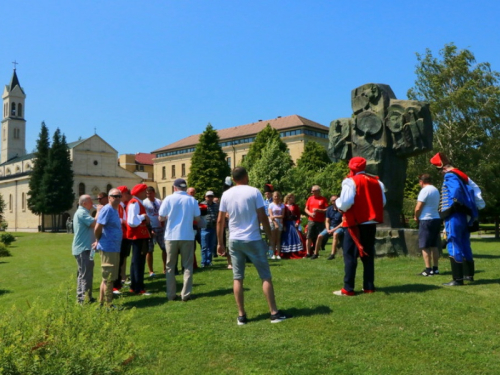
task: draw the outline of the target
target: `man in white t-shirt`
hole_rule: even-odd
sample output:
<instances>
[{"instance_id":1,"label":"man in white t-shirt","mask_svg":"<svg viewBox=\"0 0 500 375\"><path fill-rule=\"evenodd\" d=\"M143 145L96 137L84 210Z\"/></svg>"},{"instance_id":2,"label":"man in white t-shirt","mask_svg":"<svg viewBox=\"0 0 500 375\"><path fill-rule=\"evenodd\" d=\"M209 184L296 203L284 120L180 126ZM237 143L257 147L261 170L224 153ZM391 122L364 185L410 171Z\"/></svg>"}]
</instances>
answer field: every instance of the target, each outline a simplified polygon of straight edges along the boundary
<instances>
[{"instance_id":1,"label":"man in white t-shirt","mask_svg":"<svg viewBox=\"0 0 500 375\"><path fill-rule=\"evenodd\" d=\"M243 282L247 257L254 265L263 283L263 291L269 306L271 314L271 323L279 323L288 317L279 311L276 306L273 284L269 264L266 257L267 245L262 238L259 228L260 221L268 238L270 238L271 232L269 222L264 207L264 201L258 189L248 186L248 175L246 169L242 167L237 167L232 171L232 176L235 186L229 189L222 195L217 222L218 252L220 256L224 255L226 251L223 239L226 213L229 217L229 253L231 257L233 269L233 288L239 314L237 320L237 325L243 325L247 323L247 319L244 304L244 297Z\"/></svg>"},{"instance_id":2,"label":"man in white t-shirt","mask_svg":"<svg viewBox=\"0 0 500 375\"><path fill-rule=\"evenodd\" d=\"M439 211L440 195L438 189L431 184L431 177L427 174L423 174L419 176L419 184L422 188L418 196L416 205L414 218L419 224L419 248L422 249L422 253L425 265L425 269L418 275L425 276L430 276L439 274L438 264L439 256L438 246L440 241L440 237L441 221ZM431 259L432 258L433 266L431 269Z\"/></svg>"},{"instance_id":3,"label":"man in white t-shirt","mask_svg":"<svg viewBox=\"0 0 500 375\"><path fill-rule=\"evenodd\" d=\"M200 210L197 201L191 196L186 193L187 187L187 182L183 179L176 179L173 184L174 188L174 194L167 196L162 203L159 212L159 221L166 221L165 234L165 244L167 256L166 273L166 287L168 300L173 300L177 299L176 292L175 268L179 252L181 255L181 260L184 271L183 288L181 293L181 297L184 302L191 298L193 266L194 256L194 240L193 221L200 221Z\"/></svg>"}]
</instances>

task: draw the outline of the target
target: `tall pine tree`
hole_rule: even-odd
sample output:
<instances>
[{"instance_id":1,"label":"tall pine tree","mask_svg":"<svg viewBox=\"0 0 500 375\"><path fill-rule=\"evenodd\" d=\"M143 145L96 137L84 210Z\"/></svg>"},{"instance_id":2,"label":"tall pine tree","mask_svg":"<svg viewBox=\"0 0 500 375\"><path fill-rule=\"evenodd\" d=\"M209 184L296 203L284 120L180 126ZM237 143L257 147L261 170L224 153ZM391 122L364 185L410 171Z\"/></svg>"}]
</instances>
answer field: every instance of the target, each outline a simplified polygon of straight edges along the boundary
<instances>
[{"instance_id":1,"label":"tall pine tree","mask_svg":"<svg viewBox=\"0 0 500 375\"><path fill-rule=\"evenodd\" d=\"M29 184L28 198L27 203L28 207L34 214L42 216L42 231L44 231L44 213L46 212L42 181L47 166L50 146L48 129L44 122L42 122L41 129L37 143L36 149L34 156L33 168L30 179Z\"/></svg>"},{"instance_id":2,"label":"tall pine tree","mask_svg":"<svg viewBox=\"0 0 500 375\"><path fill-rule=\"evenodd\" d=\"M53 135L52 145L49 151L49 155L46 169L42 181L42 187L45 199L45 213L52 215L52 226L54 232L62 225L59 221L59 214L71 208L74 200L73 185L73 172L71 168L70 156L65 137L58 128Z\"/></svg>"},{"instance_id":3,"label":"tall pine tree","mask_svg":"<svg viewBox=\"0 0 500 375\"><path fill-rule=\"evenodd\" d=\"M251 170L256 161L261 158L263 149L267 146L268 142L272 140L277 140L279 151L286 152L288 147L280 138L279 133L276 129L272 128L268 122L266 127L259 132L256 136L255 140L250 147L248 153L245 158L243 165L249 171Z\"/></svg>"},{"instance_id":4,"label":"tall pine tree","mask_svg":"<svg viewBox=\"0 0 500 375\"><path fill-rule=\"evenodd\" d=\"M229 176L231 171L226 159L228 155L222 149L219 143L219 136L217 132L209 122L204 132L200 136L198 143L191 159L191 165L188 177L188 184L196 189L196 199L203 199L206 191L210 190L214 192L216 196L220 196L222 192L222 188L225 177Z\"/></svg>"}]
</instances>

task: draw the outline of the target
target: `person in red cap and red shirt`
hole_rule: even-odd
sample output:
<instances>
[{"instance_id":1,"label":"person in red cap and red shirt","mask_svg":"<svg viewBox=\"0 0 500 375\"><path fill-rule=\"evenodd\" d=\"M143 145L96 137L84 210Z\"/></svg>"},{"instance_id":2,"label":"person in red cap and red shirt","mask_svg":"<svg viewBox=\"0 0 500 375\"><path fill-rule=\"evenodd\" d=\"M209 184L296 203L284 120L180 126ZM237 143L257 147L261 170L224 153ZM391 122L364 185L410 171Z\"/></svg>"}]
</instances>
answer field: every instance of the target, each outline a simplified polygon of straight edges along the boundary
<instances>
[{"instance_id":1,"label":"person in red cap and red shirt","mask_svg":"<svg viewBox=\"0 0 500 375\"><path fill-rule=\"evenodd\" d=\"M444 221L447 240L447 248L450 259L453 280L442 285L449 286L456 286L463 285L463 280L473 281L475 268L470 241L470 228L477 219L478 215L478 209L484 208L485 204L482 198L480 189L465 173L453 167L447 157L443 154L439 152L430 159L431 164L437 167L444 175L444 179L441 192L440 215Z\"/></svg>"},{"instance_id":2,"label":"person in red cap and red shirt","mask_svg":"<svg viewBox=\"0 0 500 375\"><path fill-rule=\"evenodd\" d=\"M150 221L142 201L146 198L146 194L147 184L138 184L132 189L131 193L133 197L129 202L126 209L127 215L127 232L126 237L130 240L132 248L132 257L130 271L131 283L130 288L133 293L144 295L151 295L145 291L144 282L144 276L146 255L148 251L148 242L150 238L150 231L148 227Z\"/></svg>"},{"instance_id":3,"label":"person in red cap and red shirt","mask_svg":"<svg viewBox=\"0 0 500 375\"><path fill-rule=\"evenodd\" d=\"M364 267L363 278L363 293L375 293L374 276L374 266L376 223L383 223L383 208L386 202L383 183L379 181L378 177L365 173L366 161L363 157L353 157L349 163L350 173L342 183L341 195L336 202L338 209L343 212L343 226L347 228L344 235L343 250L345 271L344 282L344 287L340 290L332 292L334 295L345 296L351 296L355 295L354 289L357 264L357 257L360 257Z\"/></svg>"}]
</instances>

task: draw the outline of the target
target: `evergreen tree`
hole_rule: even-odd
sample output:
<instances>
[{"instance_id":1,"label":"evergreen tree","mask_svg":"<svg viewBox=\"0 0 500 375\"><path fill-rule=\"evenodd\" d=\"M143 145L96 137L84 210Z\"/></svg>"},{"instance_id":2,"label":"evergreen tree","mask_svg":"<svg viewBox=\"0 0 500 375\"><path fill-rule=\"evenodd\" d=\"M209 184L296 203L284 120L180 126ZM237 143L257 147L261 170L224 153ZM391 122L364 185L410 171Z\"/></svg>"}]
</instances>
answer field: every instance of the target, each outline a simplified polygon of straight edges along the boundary
<instances>
[{"instance_id":1,"label":"evergreen tree","mask_svg":"<svg viewBox=\"0 0 500 375\"><path fill-rule=\"evenodd\" d=\"M73 172L71 168L70 154L65 137L58 128L54 134L51 149L50 147L48 161L45 173L42 179L42 184L45 200L45 213L52 215L52 226L54 232L62 225L58 221L58 215L71 208L74 201L73 184Z\"/></svg>"},{"instance_id":2,"label":"evergreen tree","mask_svg":"<svg viewBox=\"0 0 500 375\"><path fill-rule=\"evenodd\" d=\"M318 143L314 141L308 141L305 146L304 150L300 157L297 161L297 166L304 169L309 170L314 170L316 171L324 168L331 163L330 159L325 148Z\"/></svg>"},{"instance_id":3,"label":"evergreen tree","mask_svg":"<svg viewBox=\"0 0 500 375\"><path fill-rule=\"evenodd\" d=\"M274 139L270 139L265 147L262 151L262 155L254 164L252 168L249 172L249 184L263 190L264 185L268 183L272 184L274 188L281 191L283 187L281 181L293 164L293 162L290 156L286 151L282 151L280 147L280 140Z\"/></svg>"},{"instance_id":4,"label":"evergreen tree","mask_svg":"<svg viewBox=\"0 0 500 375\"><path fill-rule=\"evenodd\" d=\"M43 213L46 212L44 196L42 189L42 181L48 161L49 149L50 146L48 129L43 121L40 128L41 129L37 143L36 150L34 154L34 158L33 167L29 183L29 187L27 203L29 209L36 215L42 215L42 232L44 229L44 217Z\"/></svg>"},{"instance_id":5,"label":"evergreen tree","mask_svg":"<svg viewBox=\"0 0 500 375\"><path fill-rule=\"evenodd\" d=\"M188 184L196 189L196 198L202 200L206 191L210 190L214 192L216 196L220 197L225 177L230 176L231 170L227 162L227 154L224 152L219 144L219 137L217 132L209 122L204 132L201 135L198 143L191 159L191 165L188 177Z\"/></svg>"},{"instance_id":6,"label":"evergreen tree","mask_svg":"<svg viewBox=\"0 0 500 375\"><path fill-rule=\"evenodd\" d=\"M408 91L408 98L429 102L434 124L434 151L442 151L450 158L453 165L468 174L482 188L487 207L482 213L488 212L496 217L497 224L500 211L500 195L497 188L500 183L497 172L500 168L500 73L492 70L489 63L477 63L472 52L466 49L460 50L453 44L447 44L440 52L441 59L435 58L428 49L424 56L417 54L418 63L416 71L417 77L414 88ZM413 174L422 173L428 168L430 154L425 157L416 159L411 165Z\"/></svg>"},{"instance_id":7,"label":"evergreen tree","mask_svg":"<svg viewBox=\"0 0 500 375\"><path fill-rule=\"evenodd\" d=\"M278 141L279 149L280 151L285 152L287 151L287 145L280 139L279 132L275 129L271 127L268 122L267 126L258 133L254 141L250 147L245 159L243 165L249 172L257 160L259 160L262 155L262 151L267 145L269 141L274 139Z\"/></svg>"}]
</instances>

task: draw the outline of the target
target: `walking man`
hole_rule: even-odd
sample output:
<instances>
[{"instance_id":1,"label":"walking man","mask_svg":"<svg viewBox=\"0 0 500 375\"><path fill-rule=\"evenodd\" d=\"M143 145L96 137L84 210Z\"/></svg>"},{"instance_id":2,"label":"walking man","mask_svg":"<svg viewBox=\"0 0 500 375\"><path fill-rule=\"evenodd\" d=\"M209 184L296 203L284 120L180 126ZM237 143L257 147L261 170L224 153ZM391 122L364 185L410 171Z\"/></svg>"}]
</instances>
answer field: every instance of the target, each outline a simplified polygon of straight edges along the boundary
<instances>
[{"instance_id":1,"label":"walking man","mask_svg":"<svg viewBox=\"0 0 500 375\"><path fill-rule=\"evenodd\" d=\"M374 266L376 223L383 223L383 208L386 201L384 191L384 186L377 177L365 173L366 161L363 157L353 157L349 163L350 174L342 183L341 195L336 202L338 209L344 213L343 224L347 229L344 235L343 250L345 275L344 280L344 287L340 290L332 292L336 296L355 296L354 290L358 255L363 263L363 293L375 293L374 276Z\"/></svg>"},{"instance_id":2,"label":"walking man","mask_svg":"<svg viewBox=\"0 0 500 375\"><path fill-rule=\"evenodd\" d=\"M93 302L92 293L93 275L94 263L93 256L91 256L92 248L95 239L94 234L95 220L90 214L93 207L92 198L88 195L82 195L79 199L79 206L74 215L73 222L75 232L72 247L72 251L77 263L77 303L83 303L86 298L89 302Z\"/></svg>"},{"instance_id":3,"label":"walking man","mask_svg":"<svg viewBox=\"0 0 500 375\"><path fill-rule=\"evenodd\" d=\"M165 243L167 256L166 273L166 287L167 297L169 301L177 299L176 292L175 269L178 256L180 252L182 267L184 268L183 287L181 294L182 301L188 301L191 297L194 254L194 240L193 221L200 221L200 209L195 198L187 194L187 184L185 180L179 178L174 181L174 194L169 195L163 201L159 213L159 220L163 221L167 220L165 231Z\"/></svg>"},{"instance_id":4,"label":"walking man","mask_svg":"<svg viewBox=\"0 0 500 375\"><path fill-rule=\"evenodd\" d=\"M439 209L440 195L438 189L431 184L431 178L429 174L423 174L419 176L419 184L422 188L418 196L416 206L414 219L419 223L419 248L422 249L422 254L426 268L419 274L426 277L439 274L438 264L439 256L438 246L440 242L440 233L441 221L438 209ZM431 260L433 265L431 267Z\"/></svg>"},{"instance_id":5,"label":"walking man","mask_svg":"<svg viewBox=\"0 0 500 375\"><path fill-rule=\"evenodd\" d=\"M248 175L246 169L242 167L237 167L233 170L232 175L235 186L225 192L222 196L217 223L218 251L219 255L224 255L226 251L223 239L225 227L226 213L229 217L229 253L231 257L233 270L233 288L238 311L237 325L243 325L247 323L247 318L244 306L244 295L243 282L245 274L245 265L247 257L253 263L263 283L263 289L271 314L271 323L279 323L288 317L277 309L270 268L266 256L267 246L262 239L259 227L260 221L268 238L271 238L271 231L269 221L264 209L264 201L258 189L248 186Z\"/></svg>"}]
</instances>

